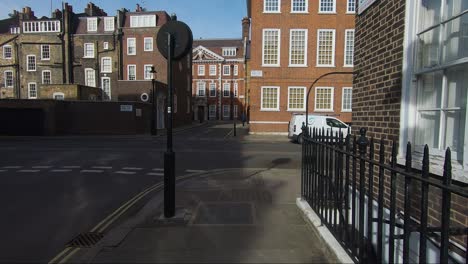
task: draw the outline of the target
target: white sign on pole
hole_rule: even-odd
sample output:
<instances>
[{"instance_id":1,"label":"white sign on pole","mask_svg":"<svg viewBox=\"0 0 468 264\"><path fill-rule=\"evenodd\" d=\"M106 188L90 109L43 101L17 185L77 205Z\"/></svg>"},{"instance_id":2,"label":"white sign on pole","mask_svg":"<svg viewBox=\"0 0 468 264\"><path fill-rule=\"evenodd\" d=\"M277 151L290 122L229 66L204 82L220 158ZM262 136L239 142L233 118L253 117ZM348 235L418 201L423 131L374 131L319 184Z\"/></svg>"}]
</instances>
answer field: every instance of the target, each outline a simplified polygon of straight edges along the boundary
<instances>
[{"instance_id":1,"label":"white sign on pole","mask_svg":"<svg viewBox=\"0 0 468 264\"><path fill-rule=\"evenodd\" d=\"M262 70L251 70L251 77L262 77L263 75L263 74Z\"/></svg>"},{"instance_id":2,"label":"white sign on pole","mask_svg":"<svg viewBox=\"0 0 468 264\"><path fill-rule=\"evenodd\" d=\"M123 112L132 112L133 110L133 105L120 105L120 111Z\"/></svg>"},{"instance_id":3,"label":"white sign on pole","mask_svg":"<svg viewBox=\"0 0 468 264\"><path fill-rule=\"evenodd\" d=\"M358 15L359 15L372 5L373 3L377 1L378 0L359 0L358 11Z\"/></svg>"}]
</instances>

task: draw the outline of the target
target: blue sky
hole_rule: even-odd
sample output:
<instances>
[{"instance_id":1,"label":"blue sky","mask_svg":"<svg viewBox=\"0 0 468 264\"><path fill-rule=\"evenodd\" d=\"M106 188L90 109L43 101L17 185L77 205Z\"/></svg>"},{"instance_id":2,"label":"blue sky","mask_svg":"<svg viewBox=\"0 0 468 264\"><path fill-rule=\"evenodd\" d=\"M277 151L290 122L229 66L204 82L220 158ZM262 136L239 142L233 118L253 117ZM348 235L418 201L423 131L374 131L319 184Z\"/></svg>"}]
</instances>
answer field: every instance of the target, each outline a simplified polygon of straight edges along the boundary
<instances>
[{"instance_id":1,"label":"blue sky","mask_svg":"<svg viewBox=\"0 0 468 264\"><path fill-rule=\"evenodd\" d=\"M137 3L149 10L164 10L170 14L176 13L179 20L183 21L189 25L193 31L194 39L205 38L241 38L241 20L246 14L246 0L90 0L68 0L67 2L72 5L75 12L82 12L88 2L92 2L102 8L110 15L115 15L117 9L124 7L134 12ZM20 10L25 6L30 6L38 17L45 16L50 16L51 0L0 0L0 19L6 18L14 9ZM57 8L61 9L62 0L52 0L52 6L54 10Z\"/></svg>"}]
</instances>

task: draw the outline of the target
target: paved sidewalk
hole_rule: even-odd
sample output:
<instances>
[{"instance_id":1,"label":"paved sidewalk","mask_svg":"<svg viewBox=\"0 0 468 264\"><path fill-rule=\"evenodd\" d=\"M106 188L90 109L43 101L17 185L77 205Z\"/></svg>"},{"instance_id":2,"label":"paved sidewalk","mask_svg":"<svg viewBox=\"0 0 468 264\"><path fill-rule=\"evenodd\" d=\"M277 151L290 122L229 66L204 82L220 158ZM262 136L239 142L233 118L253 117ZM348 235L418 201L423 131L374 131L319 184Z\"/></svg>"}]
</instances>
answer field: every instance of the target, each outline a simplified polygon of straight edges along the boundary
<instances>
[{"instance_id":1,"label":"paved sidewalk","mask_svg":"<svg viewBox=\"0 0 468 264\"><path fill-rule=\"evenodd\" d=\"M300 179L299 170L273 169L268 170L254 169L235 169L210 172L180 183L176 187L176 206L187 210L190 214L186 215L186 221L167 223L158 220L163 212L162 191L152 198L134 217L107 233L97 245L87 250L82 250L68 261L75 263L225 263L328 263L336 261L327 257L318 239L296 206L295 200L299 192Z\"/></svg>"}]
</instances>

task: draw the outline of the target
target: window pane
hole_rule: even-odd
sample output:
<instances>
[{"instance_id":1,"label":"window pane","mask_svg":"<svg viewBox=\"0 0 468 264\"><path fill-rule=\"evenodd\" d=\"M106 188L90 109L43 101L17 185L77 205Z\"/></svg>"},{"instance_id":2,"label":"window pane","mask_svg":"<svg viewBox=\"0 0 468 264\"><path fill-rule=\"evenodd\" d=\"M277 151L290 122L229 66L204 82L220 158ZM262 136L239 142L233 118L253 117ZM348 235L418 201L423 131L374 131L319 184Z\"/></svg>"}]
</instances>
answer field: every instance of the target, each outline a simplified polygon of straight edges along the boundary
<instances>
[{"instance_id":1,"label":"window pane","mask_svg":"<svg viewBox=\"0 0 468 264\"><path fill-rule=\"evenodd\" d=\"M305 108L304 105L304 88L300 87L290 87L289 90L289 103L288 107L290 110L295 109L299 109L301 110Z\"/></svg>"},{"instance_id":2,"label":"window pane","mask_svg":"<svg viewBox=\"0 0 468 264\"><path fill-rule=\"evenodd\" d=\"M263 87L262 90L262 104L261 108L264 109L272 109L277 110L278 108L278 88L274 87Z\"/></svg>"},{"instance_id":3,"label":"window pane","mask_svg":"<svg viewBox=\"0 0 468 264\"><path fill-rule=\"evenodd\" d=\"M277 30L266 30L264 31L263 42L263 64L268 65L276 65L278 64L279 46L279 31Z\"/></svg>"},{"instance_id":4,"label":"window pane","mask_svg":"<svg viewBox=\"0 0 468 264\"><path fill-rule=\"evenodd\" d=\"M305 60L306 38L306 31L304 30L292 30L291 32L290 47L290 64L293 65L303 65L306 63Z\"/></svg>"},{"instance_id":5,"label":"window pane","mask_svg":"<svg viewBox=\"0 0 468 264\"><path fill-rule=\"evenodd\" d=\"M422 145L427 144L431 148L439 148L439 138L440 118L440 111L419 111L419 119L417 127L417 131L416 142L417 145Z\"/></svg>"},{"instance_id":6,"label":"window pane","mask_svg":"<svg viewBox=\"0 0 468 264\"><path fill-rule=\"evenodd\" d=\"M320 12L333 12L335 11L334 6L334 0L320 0Z\"/></svg>"},{"instance_id":7,"label":"window pane","mask_svg":"<svg viewBox=\"0 0 468 264\"><path fill-rule=\"evenodd\" d=\"M275 12L279 11L278 0L264 0L264 11L267 12Z\"/></svg>"},{"instance_id":8,"label":"window pane","mask_svg":"<svg viewBox=\"0 0 468 264\"><path fill-rule=\"evenodd\" d=\"M308 0L293 0L292 5L292 11L295 12L306 12L306 4Z\"/></svg>"},{"instance_id":9,"label":"window pane","mask_svg":"<svg viewBox=\"0 0 468 264\"><path fill-rule=\"evenodd\" d=\"M441 0L421 0L421 9L419 22L420 28L420 30L423 30L427 28L440 22L440 14Z\"/></svg>"},{"instance_id":10,"label":"window pane","mask_svg":"<svg viewBox=\"0 0 468 264\"><path fill-rule=\"evenodd\" d=\"M447 23L445 28L446 30L445 34L447 37L443 44L443 61L444 63L459 59L461 58L468 57L468 13L461 17L453 20Z\"/></svg>"},{"instance_id":11,"label":"window pane","mask_svg":"<svg viewBox=\"0 0 468 264\"><path fill-rule=\"evenodd\" d=\"M354 30L350 30L345 32L345 66L351 66L353 65L354 53Z\"/></svg>"},{"instance_id":12,"label":"window pane","mask_svg":"<svg viewBox=\"0 0 468 264\"><path fill-rule=\"evenodd\" d=\"M442 72L438 72L434 73L424 74L421 78L418 94L418 110L438 109L441 107L442 89Z\"/></svg>"},{"instance_id":13,"label":"window pane","mask_svg":"<svg viewBox=\"0 0 468 264\"><path fill-rule=\"evenodd\" d=\"M318 65L333 65L334 49L334 32L330 30L319 30L318 37Z\"/></svg>"}]
</instances>

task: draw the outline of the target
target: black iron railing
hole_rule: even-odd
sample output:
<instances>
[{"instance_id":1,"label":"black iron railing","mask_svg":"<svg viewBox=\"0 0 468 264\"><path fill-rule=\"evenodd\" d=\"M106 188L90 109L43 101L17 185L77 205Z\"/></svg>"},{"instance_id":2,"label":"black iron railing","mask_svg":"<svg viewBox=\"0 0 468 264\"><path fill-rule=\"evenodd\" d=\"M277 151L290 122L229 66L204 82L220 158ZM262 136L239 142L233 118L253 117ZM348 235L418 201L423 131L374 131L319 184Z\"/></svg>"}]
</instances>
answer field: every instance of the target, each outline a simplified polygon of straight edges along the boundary
<instances>
[{"instance_id":1,"label":"black iron railing","mask_svg":"<svg viewBox=\"0 0 468 264\"><path fill-rule=\"evenodd\" d=\"M385 140L375 143L373 138L369 140L366 136L366 129L361 129L359 138L349 135L345 138L339 133L333 134L327 130L306 130L304 126L303 133L304 137L302 151L302 196L319 216L323 222L348 252L355 262L366 263L407 263L412 262L427 263L467 262L467 234L468 189L452 184L451 152L447 148L442 180L429 175L429 149L425 147L421 171L412 169L411 143L407 145L405 166L397 166L397 145L393 143L390 162L385 162ZM451 221L451 212L456 210L466 220L457 222ZM451 200L454 195L467 203L454 209ZM442 205L438 214L428 210L428 203ZM379 153L375 153L375 145Z\"/></svg>"}]
</instances>

